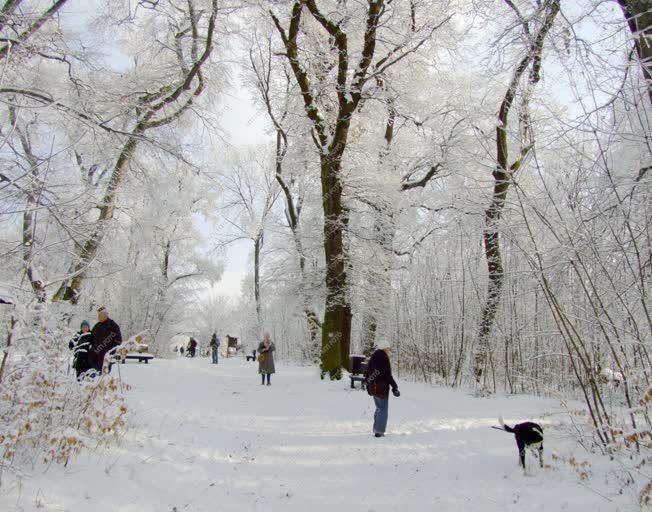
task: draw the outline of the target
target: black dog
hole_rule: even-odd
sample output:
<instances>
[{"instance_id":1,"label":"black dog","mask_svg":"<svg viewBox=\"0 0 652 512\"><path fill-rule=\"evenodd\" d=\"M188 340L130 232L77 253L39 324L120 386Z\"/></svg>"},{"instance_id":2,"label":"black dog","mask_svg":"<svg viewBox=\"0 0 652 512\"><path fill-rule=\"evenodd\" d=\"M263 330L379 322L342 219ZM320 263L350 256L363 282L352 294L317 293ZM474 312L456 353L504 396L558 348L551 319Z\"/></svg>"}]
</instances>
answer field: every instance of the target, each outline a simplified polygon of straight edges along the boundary
<instances>
[{"instance_id":1,"label":"black dog","mask_svg":"<svg viewBox=\"0 0 652 512\"><path fill-rule=\"evenodd\" d=\"M499 421L502 428L493 427L511 433L515 435L517 445L519 453L519 462L525 472L525 450L529 449L534 453L534 449L538 450L538 455L541 468L543 465L543 430L541 426L532 422L527 422L516 424L513 428L504 424L502 417L499 417Z\"/></svg>"}]
</instances>

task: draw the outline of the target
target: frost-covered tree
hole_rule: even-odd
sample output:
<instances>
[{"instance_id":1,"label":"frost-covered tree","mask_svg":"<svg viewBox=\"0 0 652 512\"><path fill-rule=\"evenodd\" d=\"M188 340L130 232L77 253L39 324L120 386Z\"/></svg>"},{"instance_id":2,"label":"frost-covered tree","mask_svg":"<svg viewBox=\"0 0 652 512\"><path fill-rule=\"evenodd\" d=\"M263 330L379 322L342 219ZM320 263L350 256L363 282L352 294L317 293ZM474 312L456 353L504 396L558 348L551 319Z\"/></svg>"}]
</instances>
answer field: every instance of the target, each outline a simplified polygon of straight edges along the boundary
<instances>
[{"instance_id":1,"label":"frost-covered tree","mask_svg":"<svg viewBox=\"0 0 652 512\"><path fill-rule=\"evenodd\" d=\"M560 8L560 0L550 0L530 6L533 12L524 14L511 0L504 1L513 10L523 32L524 47L499 108L496 132L496 168L492 173L494 181L491 203L485 212L485 227L483 233L483 242L488 268L488 282L486 300L483 310L474 357L474 371L478 384L487 385L481 382L486 376L491 353L489 338L500 301L503 285L504 267L498 227L512 180L523 166L534 143L534 133L530 123L529 102L535 87L541 78L544 45ZM518 128L519 145L518 156L510 157L509 131L510 127L510 113L521 87L522 89Z\"/></svg>"},{"instance_id":2,"label":"frost-covered tree","mask_svg":"<svg viewBox=\"0 0 652 512\"><path fill-rule=\"evenodd\" d=\"M449 19L445 1L417 23L415 15L418 3L401 4L372 0L362 4L322 3L301 0L292 2L287 10L271 9L269 13L280 36L284 52L300 91L306 116L311 122L312 136L319 159L323 211L324 215L323 235L324 239L326 299L322 333L322 372L339 379L342 367L347 368L350 349L352 313L348 276L349 250L346 235L350 218L350 206L346 202L345 158L351 135L350 129L360 107L373 93L377 78L408 55L414 53Z\"/></svg>"},{"instance_id":3,"label":"frost-covered tree","mask_svg":"<svg viewBox=\"0 0 652 512\"><path fill-rule=\"evenodd\" d=\"M278 184L273 177L273 161L267 148L261 147L258 151L254 149L240 156L236 156L226 163L225 171L219 179L224 192L224 198L221 208L226 226L221 235L220 245L227 245L236 241L245 239L253 242L253 288L258 336L262 336L261 262L265 240L265 233L275 204L280 192Z\"/></svg>"}]
</instances>

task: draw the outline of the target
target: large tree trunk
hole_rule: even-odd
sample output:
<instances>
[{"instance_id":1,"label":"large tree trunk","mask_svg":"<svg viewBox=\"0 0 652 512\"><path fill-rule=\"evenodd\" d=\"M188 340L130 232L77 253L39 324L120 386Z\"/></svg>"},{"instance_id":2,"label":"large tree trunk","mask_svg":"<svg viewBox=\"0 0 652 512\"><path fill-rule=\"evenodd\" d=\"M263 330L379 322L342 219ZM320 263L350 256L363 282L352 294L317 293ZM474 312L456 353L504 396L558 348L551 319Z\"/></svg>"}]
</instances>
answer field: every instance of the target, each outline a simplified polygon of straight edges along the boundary
<instances>
[{"instance_id":1,"label":"large tree trunk","mask_svg":"<svg viewBox=\"0 0 652 512\"><path fill-rule=\"evenodd\" d=\"M494 188L494 200L489 208L485 213L485 229L483 233L483 244L487 261L488 275L487 293L482 313L475 354L474 371L478 384L484 376L486 386L486 377L491 360L492 351L489 341L492 329L497 313L502 294L504 275L501 248L498 230L498 223L508 188L508 182L504 181L499 188L499 181ZM505 190L502 192L496 192L500 188Z\"/></svg>"},{"instance_id":2,"label":"large tree trunk","mask_svg":"<svg viewBox=\"0 0 652 512\"><path fill-rule=\"evenodd\" d=\"M339 175L341 154L334 160L328 156L322 157L321 168L322 202L324 213L324 245L326 268L325 278L327 291L324 318L322 326L322 354L321 369L335 379L341 378L341 367L348 368L349 362L351 323L351 307L347 298L348 286L347 278L348 256L344 244L344 229L348 223L348 214L342 204L342 186Z\"/></svg>"},{"instance_id":3,"label":"large tree trunk","mask_svg":"<svg viewBox=\"0 0 652 512\"><path fill-rule=\"evenodd\" d=\"M652 5L649 0L618 0L630 30L634 38L634 45L642 71L644 77L647 83L647 89L650 102L652 103Z\"/></svg>"}]
</instances>

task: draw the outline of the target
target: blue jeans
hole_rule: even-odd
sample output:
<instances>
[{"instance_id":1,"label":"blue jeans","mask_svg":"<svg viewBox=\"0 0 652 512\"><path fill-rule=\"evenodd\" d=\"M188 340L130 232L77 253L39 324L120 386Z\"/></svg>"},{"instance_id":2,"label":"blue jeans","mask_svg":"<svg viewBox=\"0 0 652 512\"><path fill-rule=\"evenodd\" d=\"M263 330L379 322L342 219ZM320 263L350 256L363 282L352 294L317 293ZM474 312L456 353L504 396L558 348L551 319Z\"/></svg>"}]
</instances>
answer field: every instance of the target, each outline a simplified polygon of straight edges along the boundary
<instances>
[{"instance_id":1,"label":"blue jeans","mask_svg":"<svg viewBox=\"0 0 652 512\"><path fill-rule=\"evenodd\" d=\"M212 363L214 364L218 364L218 348L212 348Z\"/></svg>"},{"instance_id":2,"label":"blue jeans","mask_svg":"<svg viewBox=\"0 0 652 512\"><path fill-rule=\"evenodd\" d=\"M374 402L376 406L376 410L374 414L374 422L373 429L374 433L384 434L386 429L388 418L388 408L389 398L382 398L374 397Z\"/></svg>"}]
</instances>

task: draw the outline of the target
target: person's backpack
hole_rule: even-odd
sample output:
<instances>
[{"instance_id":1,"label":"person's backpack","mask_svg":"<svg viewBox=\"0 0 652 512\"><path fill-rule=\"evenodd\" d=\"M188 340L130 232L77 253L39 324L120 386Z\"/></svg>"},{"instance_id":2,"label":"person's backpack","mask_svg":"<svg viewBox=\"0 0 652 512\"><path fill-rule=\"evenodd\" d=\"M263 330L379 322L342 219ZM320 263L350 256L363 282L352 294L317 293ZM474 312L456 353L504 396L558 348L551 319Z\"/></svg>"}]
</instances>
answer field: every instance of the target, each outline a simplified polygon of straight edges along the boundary
<instances>
[{"instance_id":1,"label":"person's backpack","mask_svg":"<svg viewBox=\"0 0 652 512\"><path fill-rule=\"evenodd\" d=\"M382 375L379 375L374 378L373 379L373 375L366 377L366 383L367 393L371 396L379 398L387 398L389 393L389 386Z\"/></svg>"}]
</instances>

